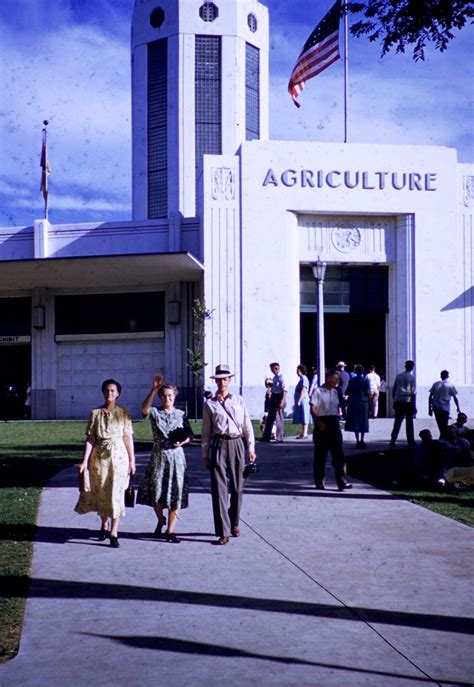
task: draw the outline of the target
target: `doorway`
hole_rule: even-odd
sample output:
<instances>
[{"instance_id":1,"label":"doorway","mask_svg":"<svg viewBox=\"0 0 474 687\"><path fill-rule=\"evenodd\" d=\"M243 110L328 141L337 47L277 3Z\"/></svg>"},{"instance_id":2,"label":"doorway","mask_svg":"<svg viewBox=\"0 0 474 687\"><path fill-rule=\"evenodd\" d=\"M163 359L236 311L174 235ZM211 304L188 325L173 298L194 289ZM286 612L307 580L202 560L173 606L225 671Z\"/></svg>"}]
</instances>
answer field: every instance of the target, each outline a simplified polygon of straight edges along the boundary
<instances>
[{"instance_id":1,"label":"doorway","mask_svg":"<svg viewBox=\"0 0 474 687\"><path fill-rule=\"evenodd\" d=\"M324 287L325 361L328 368L335 366L338 361L344 361L348 366L349 372L355 364L362 364L366 370L369 365L375 365L377 371L382 377L386 368L386 322L388 311L388 267L376 265L344 265L327 265ZM301 362L307 366L309 370L316 365L317 346L316 323L316 285L310 265L300 265L300 348Z\"/></svg>"},{"instance_id":2,"label":"doorway","mask_svg":"<svg viewBox=\"0 0 474 687\"><path fill-rule=\"evenodd\" d=\"M31 381L31 344L23 345L6 345L0 346L0 419L4 420L25 419L24 401L26 396L26 390Z\"/></svg>"}]
</instances>

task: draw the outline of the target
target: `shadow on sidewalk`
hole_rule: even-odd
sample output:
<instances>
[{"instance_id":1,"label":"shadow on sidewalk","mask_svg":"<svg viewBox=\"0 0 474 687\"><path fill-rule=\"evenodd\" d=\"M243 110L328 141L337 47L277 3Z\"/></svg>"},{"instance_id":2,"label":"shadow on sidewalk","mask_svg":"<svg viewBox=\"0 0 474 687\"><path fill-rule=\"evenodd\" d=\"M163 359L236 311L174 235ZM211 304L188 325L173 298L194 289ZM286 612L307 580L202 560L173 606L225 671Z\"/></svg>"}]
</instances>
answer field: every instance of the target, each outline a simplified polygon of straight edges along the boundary
<instances>
[{"instance_id":1,"label":"shadow on sidewalk","mask_svg":"<svg viewBox=\"0 0 474 687\"><path fill-rule=\"evenodd\" d=\"M252 652L215 644L210 644L161 636L122 636L88 633L80 633L83 635L96 638L106 639L130 647L155 651L161 651L196 656L201 655L215 657L254 659L269 661L289 665L299 665L326 669L332 671L339 671L360 674L378 675L382 678L392 678L403 679L406 683L425 684L433 684L433 678L376 670L369 668L359 668L352 666L311 661L303 659ZM455 687L471 687L471 683L443 680L442 684L451 685Z\"/></svg>"},{"instance_id":2,"label":"shadow on sidewalk","mask_svg":"<svg viewBox=\"0 0 474 687\"><path fill-rule=\"evenodd\" d=\"M97 583L34 578L29 581L28 598L44 598L121 600L145 601L208 606L220 608L247 609L255 611L294 614L304 616L339 619L360 622L427 629L453 633L474 634L474 619L358 607L350 607L277 599L255 598L251 597L192 591L188 591L119 584ZM2 585L4 593L11 598L22 595L27 577L4 576Z\"/></svg>"}]
</instances>

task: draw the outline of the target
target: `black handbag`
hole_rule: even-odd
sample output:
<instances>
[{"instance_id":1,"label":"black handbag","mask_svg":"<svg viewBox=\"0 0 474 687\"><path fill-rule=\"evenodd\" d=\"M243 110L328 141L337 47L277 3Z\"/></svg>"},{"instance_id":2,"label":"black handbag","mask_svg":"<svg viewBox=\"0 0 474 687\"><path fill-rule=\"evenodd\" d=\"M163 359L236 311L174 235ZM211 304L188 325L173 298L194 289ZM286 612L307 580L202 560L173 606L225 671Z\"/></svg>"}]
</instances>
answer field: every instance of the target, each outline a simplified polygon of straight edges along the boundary
<instances>
[{"instance_id":1,"label":"black handbag","mask_svg":"<svg viewBox=\"0 0 474 687\"><path fill-rule=\"evenodd\" d=\"M168 436L168 440L171 445L178 442L181 443L185 441L185 440L189 438L189 434L184 427L178 427L170 432Z\"/></svg>"},{"instance_id":2,"label":"black handbag","mask_svg":"<svg viewBox=\"0 0 474 687\"><path fill-rule=\"evenodd\" d=\"M126 490L125 491L125 507L129 508L133 508L135 505L135 490L133 484L133 477L131 474L129 484Z\"/></svg>"}]
</instances>

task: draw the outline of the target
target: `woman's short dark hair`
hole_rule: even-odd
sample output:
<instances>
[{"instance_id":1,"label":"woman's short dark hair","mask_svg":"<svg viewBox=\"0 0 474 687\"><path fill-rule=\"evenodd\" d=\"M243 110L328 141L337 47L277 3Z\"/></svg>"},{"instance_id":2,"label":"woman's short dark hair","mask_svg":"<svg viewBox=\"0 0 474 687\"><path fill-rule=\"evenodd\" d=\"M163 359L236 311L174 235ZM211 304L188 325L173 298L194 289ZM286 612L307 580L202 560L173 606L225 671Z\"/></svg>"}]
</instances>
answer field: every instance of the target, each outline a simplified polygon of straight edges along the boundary
<instances>
[{"instance_id":1,"label":"woman's short dark hair","mask_svg":"<svg viewBox=\"0 0 474 687\"><path fill-rule=\"evenodd\" d=\"M120 383L114 379L106 379L102 384L101 389L103 394L105 393L106 389L109 385L115 385L120 396L122 388L122 387Z\"/></svg>"},{"instance_id":2,"label":"woman's short dark hair","mask_svg":"<svg viewBox=\"0 0 474 687\"><path fill-rule=\"evenodd\" d=\"M168 383L167 383L160 387L158 394L159 398L163 398L163 393L164 395L165 390L172 390L174 393L175 398L179 393L177 387L172 384Z\"/></svg>"},{"instance_id":3,"label":"woman's short dark hair","mask_svg":"<svg viewBox=\"0 0 474 687\"><path fill-rule=\"evenodd\" d=\"M303 364L299 364L297 368L303 375L306 375L307 373L307 367Z\"/></svg>"},{"instance_id":4,"label":"woman's short dark hair","mask_svg":"<svg viewBox=\"0 0 474 687\"><path fill-rule=\"evenodd\" d=\"M363 375L364 373L364 367L360 364L358 364L354 366L354 370L355 374L359 375Z\"/></svg>"}]
</instances>

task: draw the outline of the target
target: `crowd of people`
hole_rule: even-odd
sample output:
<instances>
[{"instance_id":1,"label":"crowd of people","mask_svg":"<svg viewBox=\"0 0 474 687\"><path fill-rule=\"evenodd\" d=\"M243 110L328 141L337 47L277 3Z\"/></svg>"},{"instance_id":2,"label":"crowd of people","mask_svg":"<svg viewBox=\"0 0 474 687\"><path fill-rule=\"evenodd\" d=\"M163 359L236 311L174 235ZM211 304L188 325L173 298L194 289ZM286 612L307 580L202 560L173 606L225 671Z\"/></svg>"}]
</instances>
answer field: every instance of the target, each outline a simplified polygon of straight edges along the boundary
<instances>
[{"instance_id":1,"label":"crowd of people","mask_svg":"<svg viewBox=\"0 0 474 687\"><path fill-rule=\"evenodd\" d=\"M308 439L308 426L313 421L314 461L314 480L316 489L324 489L325 465L330 453L337 483L340 492L352 487L347 483L341 424L345 431L354 433L357 449L366 449L365 436L369 431L369 419L377 419L380 395L386 393L385 379L376 372L375 366L370 365L366 374L362 365L356 364L350 374L344 361L339 361L334 369L326 371L325 381L320 386L314 373L310 383L305 365L298 365L296 372L298 379L294 395L293 424L301 426L301 432L296 439ZM449 371L442 370L438 379L429 390L428 413L434 415L440 432L439 438L435 440L428 428L420 432L420 443L415 442L414 421L417 413L416 402L416 381L414 371L414 361L407 360L403 371L396 375L391 391L393 400L394 420L389 446L394 449L404 421L408 446L407 472L415 479L438 484L474 484L473 452L474 448L474 431L467 429L467 416L461 412L457 390L449 380ZM283 438L282 430L287 386L278 363L274 362L269 365L274 377L266 380L265 410L261 425L263 429L262 441L270 441L277 426L276 441L281 442ZM449 425L451 399L454 403L457 411L456 423ZM276 401L271 403L275 389Z\"/></svg>"},{"instance_id":2,"label":"crowd of people","mask_svg":"<svg viewBox=\"0 0 474 687\"><path fill-rule=\"evenodd\" d=\"M300 363L296 370L298 379L294 394L293 423L302 427L296 439L308 439L311 423L314 446L313 473L315 489L324 491L327 459L331 455L338 490L342 492L352 488L348 481L342 430L354 433L358 450L366 448L365 437L369 430L369 418L376 418L382 379L371 365L366 375L362 365L355 365L352 373L348 373L344 362L340 361L334 369L327 370L321 385L315 375L309 380L306 367ZM210 472L213 517L217 545L226 545L232 537L240 537L239 521L245 480L256 468L255 438L250 416L243 397L229 392L233 374L227 365L219 364L211 378L216 382L216 392L206 392L203 407L202 434L202 456L204 465ZM467 416L461 411L456 389L449 379L449 372L444 369L430 390L428 412L436 418L440 436L436 440L428 428L419 433L420 443L415 443L413 419L416 415L416 385L413 361L407 360L404 371L396 375L392 389L394 420L389 447L394 448L404 421L409 449L406 467L415 479L438 484L474 484L473 433L467 426ZM80 514L96 512L100 519L99 541L108 541L112 549L120 546L118 534L120 520L125 513L125 493L136 471L132 421L128 411L117 403L122 391L120 383L113 378L102 383L103 405L91 411L86 430L86 440L79 470L81 486L76 512ZM142 415L150 420L153 436L153 446L148 465L138 490L137 503L153 508L158 522L152 536L173 544L180 543L175 528L180 510L187 508L189 490L186 460L183 448L193 439L192 430L184 412L174 406L179 390L157 373L141 407ZM270 367L273 376L265 380L265 402L261 441L283 443L285 411L288 388L278 362L271 362ZM451 399L458 410L456 422L449 424ZM153 406L156 396L160 402L160 407Z\"/></svg>"}]
</instances>

